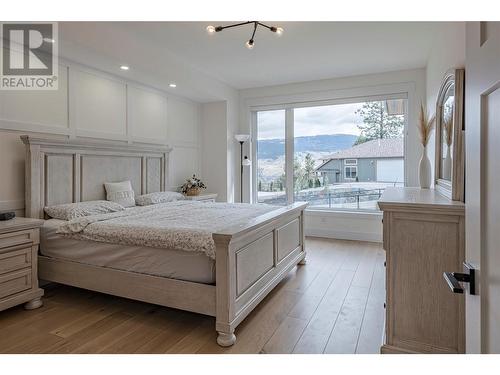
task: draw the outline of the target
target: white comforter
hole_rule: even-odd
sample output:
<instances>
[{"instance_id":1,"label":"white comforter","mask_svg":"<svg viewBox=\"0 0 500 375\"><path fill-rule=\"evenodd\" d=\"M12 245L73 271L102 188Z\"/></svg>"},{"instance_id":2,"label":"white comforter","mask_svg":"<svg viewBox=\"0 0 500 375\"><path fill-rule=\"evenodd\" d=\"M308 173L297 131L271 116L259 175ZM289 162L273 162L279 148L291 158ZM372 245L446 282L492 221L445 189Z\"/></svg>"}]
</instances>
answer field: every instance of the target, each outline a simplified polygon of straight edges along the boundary
<instances>
[{"instance_id":1,"label":"white comforter","mask_svg":"<svg viewBox=\"0 0 500 375\"><path fill-rule=\"evenodd\" d=\"M179 201L168 203L134 208L119 212L88 216L74 219L60 226L57 233L61 234L70 238L128 245L144 246L162 248L173 248L188 251L202 252L211 258L215 260L215 245L211 234L230 226L241 224L258 216L279 208L274 206L259 204L206 203L189 201Z\"/></svg>"}]
</instances>

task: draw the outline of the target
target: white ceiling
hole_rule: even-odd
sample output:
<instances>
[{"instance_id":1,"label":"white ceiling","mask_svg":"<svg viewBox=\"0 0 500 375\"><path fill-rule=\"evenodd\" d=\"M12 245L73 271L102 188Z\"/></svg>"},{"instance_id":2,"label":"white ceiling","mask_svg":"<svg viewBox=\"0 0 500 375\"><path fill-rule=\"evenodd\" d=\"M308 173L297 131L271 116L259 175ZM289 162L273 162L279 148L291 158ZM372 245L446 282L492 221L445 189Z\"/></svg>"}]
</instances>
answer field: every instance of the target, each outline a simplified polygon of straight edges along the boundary
<instances>
[{"instance_id":1,"label":"white ceiling","mask_svg":"<svg viewBox=\"0 0 500 375\"><path fill-rule=\"evenodd\" d=\"M243 45L252 33L252 25L223 31L209 36L205 30L207 25L227 24L227 22L102 22L60 23L61 55L68 58L163 88L168 88L168 83L177 82L176 93L200 101L214 100L224 83L233 88L240 89L338 77L367 74L424 67L430 52L432 41L444 24L423 22L269 22L269 24L282 26L285 30L283 36L279 37L265 29L259 27L255 39L255 49L249 50ZM126 74L118 70L119 64L128 64L132 68Z\"/></svg>"}]
</instances>

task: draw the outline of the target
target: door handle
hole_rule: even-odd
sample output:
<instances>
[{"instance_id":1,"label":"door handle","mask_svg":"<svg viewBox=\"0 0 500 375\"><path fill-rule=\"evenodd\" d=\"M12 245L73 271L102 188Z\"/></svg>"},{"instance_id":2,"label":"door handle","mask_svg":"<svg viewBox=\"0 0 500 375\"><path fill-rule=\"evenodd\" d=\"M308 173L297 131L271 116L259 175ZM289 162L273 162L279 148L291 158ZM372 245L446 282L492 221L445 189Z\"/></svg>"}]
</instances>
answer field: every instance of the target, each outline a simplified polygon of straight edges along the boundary
<instances>
[{"instance_id":1,"label":"door handle","mask_svg":"<svg viewBox=\"0 0 500 375\"><path fill-rule=\"evenodd\" d=\"M464 290L460 283L461 282L469 283L469 291L471 295L475 295L475 269L468 263L464 262L463 264L465 273L449 272L444 272L443 276L453 293L463 294Z\"/></svg>"}]
</instances>

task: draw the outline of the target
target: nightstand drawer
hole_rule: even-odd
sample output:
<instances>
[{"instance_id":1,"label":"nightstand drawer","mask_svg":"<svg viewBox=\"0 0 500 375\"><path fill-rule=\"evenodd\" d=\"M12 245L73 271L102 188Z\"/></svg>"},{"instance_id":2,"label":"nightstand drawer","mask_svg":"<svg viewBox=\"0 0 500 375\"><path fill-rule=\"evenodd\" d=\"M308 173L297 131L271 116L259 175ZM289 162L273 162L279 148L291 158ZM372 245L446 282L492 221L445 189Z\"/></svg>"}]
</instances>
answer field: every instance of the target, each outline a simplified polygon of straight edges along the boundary
<instances>
[{"instance_id":1,"label":"nightstand drawer","mask_svg":"<svg viewBox=\"0 0 500 375\"><path fill-rule=\"evenodd\" d=\"M16 247L7 249L0 250L0 275L9 272L19 270L24 268L31 267L32 261L32 250L31 246L27 247L26 245L21 245Z\"/></svg>"},{"instance_id":2,"label":"nightstand drawer","mask_svg":"<svg viewBox=\"0 0 500 375\"><path fill-rule=\"evenodd\" d=\"M11 247L24 244L39 244L39 230L22 230L20 231L12 232L8 233L0 234L0 250L7 247Z\"/></svg>"},{"instance_id":3,"label":"nightstand drawer","mask_svg":"<svg viewBox=\"0 0 500 375\"><path fill-rule=\"evenodd\" d=\"M26 290L31 289L32 285L31 274L32 270L29 268L23 270L11 272L6 274L0 275L0 299Z\"/></svg>"}]
</instances>

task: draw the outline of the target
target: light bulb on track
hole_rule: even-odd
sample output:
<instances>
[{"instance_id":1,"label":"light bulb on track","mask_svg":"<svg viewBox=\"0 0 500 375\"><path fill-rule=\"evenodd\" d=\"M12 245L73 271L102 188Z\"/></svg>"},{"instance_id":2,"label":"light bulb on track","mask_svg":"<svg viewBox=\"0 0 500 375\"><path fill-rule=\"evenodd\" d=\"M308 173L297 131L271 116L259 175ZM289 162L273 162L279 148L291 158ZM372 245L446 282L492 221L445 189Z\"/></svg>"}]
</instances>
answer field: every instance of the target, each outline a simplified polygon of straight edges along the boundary
<instances>
[{"instance_id":1,"label":"light bulb on track","mask_svg":"<svg viewBox=\"0 0 500 375\"><path fill-rule=\"evenodd\" d=\"M253 27L253 31L249 39L245 43L246 49L252 50L255 45L254 38L256 34L258 27L264 28L275 34L279 37L284 33L284 28L280 27L268 25L258 21L247 21L245 22L241 22L233 24L216 26L210 25L206 27L207 33L211 35L218 33L224 30L234 28L236 27L251 26Z\"/></svg>"}]
</instances>

